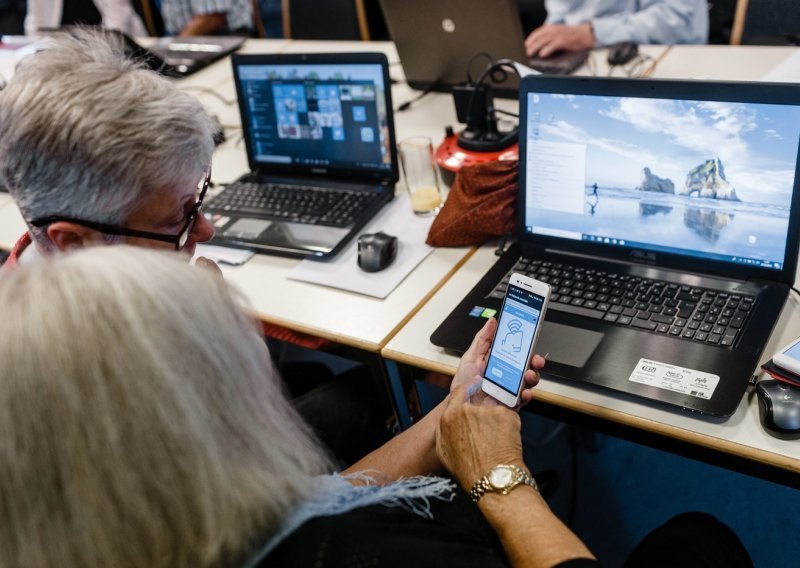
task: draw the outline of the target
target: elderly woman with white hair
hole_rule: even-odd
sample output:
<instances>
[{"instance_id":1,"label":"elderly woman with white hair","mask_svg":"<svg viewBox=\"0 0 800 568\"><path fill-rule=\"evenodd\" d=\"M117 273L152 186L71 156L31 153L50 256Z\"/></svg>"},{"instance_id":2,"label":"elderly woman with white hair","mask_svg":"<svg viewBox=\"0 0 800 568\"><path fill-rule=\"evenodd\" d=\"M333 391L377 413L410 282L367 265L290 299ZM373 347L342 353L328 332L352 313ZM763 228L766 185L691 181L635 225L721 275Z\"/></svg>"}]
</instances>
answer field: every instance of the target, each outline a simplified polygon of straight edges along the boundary
<instances>
[{"instance_id":1,"label":"elderly woman with white hair","mask_svg":"<svg viewBox=\"0 0 800 568\"><path fill-rule=\"evenodd\" d=\"M18 242L9 258L12 265L49 253L98 244L123 242L140 246L180 250L191 257L197 244L213 237L213 227L199 211L209 183L214 124L198 100L141 65L124 57L121 46L115 46L99 34L79 29L52 39L51 46L21 62L8 86L0 92L0 178L8 188L30 229Z\"/></svg>"},{"instance_id":2,"label":"elderly woman with white hair","mask_svg":"<svg viewBox=\"0 0 800 568\"><path fill-rule=\"evenodd\" d=\"M196 244L211 239L215 229L200 210L210 183L214 125L200 102L170 81L126 58L122 48L113 39L87 29L76 29L52 38L48 48L22 61L8 87L0 91L0 181L7 186L29 228L19 240L2 268L2 273L54 253L77 250L89 246L124 243L149 248L177 250L187 262L195 252ZM295 391L295 404L342 461L350 463L385 440L388 435L380 402L384 396L363 366L336 377L322 363L283 367L284 375ZM321 340L265 322L261 331L268 337L314 348L320 347ZM200 257L196 263L218 270L212 261Z\"/></svg>"},{"instance_id":3,"label":"elderly woman with white hair","mask_svg":"<svg viewBox=\"0 0 800 568\"><path fill-rule=\"evenodd\" d=\"M0 279L0 492L0 566L60 566L169 567L306 565L309 554L325 566L354 565L360 557L366 565L433 565L449 559L473 566L505 565L506 559L492 527L510 559L528 557L542 565L591 555L578 539L559 522L533 487L522 483L506 496L488 492L474 508L448 479L428 476L446 466L467 490L496 463L512 464L527 474L521 452L518 414L504 407L471 403L467 392L487 350L494 323L481 332L461 364L449 399L416 425L340 475L330 475L330 461L282 393L267 350L252 322L238 310L242 299L220 279L167 254L122 246L89 249L24 266ZM322 521L326 536L291 541L299 527ZM525 378L533 384L539 378L531 369Z\"/></svg>"}]
</instances>

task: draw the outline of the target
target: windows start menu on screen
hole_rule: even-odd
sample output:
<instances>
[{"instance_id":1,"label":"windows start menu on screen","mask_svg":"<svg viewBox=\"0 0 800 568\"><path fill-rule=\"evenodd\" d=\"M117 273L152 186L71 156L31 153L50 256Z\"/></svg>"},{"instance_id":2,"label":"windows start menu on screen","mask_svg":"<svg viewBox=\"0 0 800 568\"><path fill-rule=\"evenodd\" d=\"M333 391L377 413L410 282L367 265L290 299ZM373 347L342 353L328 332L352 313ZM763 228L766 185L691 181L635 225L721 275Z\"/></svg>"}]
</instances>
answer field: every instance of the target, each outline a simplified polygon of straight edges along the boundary
<instances>
[{"instance_id":1,"label":"windows start menu on screen","mask_svg":"<svg viewBox=\"0 0 800 568\"><path fill-rule=\"evenodd\" d=\"M376 83L368 79L317 78L264 80L244 78L242 84L248 110L252 152L257 162L327 166L370 169L389 169L388 136L384 95Z\"/></svg>"}]
</instances>

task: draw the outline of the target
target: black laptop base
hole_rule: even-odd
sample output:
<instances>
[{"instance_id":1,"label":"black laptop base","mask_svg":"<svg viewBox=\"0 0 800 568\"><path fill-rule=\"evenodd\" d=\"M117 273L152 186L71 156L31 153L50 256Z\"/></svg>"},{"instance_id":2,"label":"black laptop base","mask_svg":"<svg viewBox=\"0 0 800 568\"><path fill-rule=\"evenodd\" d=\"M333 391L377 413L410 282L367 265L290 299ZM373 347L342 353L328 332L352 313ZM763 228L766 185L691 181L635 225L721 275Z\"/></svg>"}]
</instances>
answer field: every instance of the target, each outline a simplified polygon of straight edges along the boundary
<instances>
[{"instance_id":1,"label":"black laptop base","mask_svg":"<svg viewBox=\"0 0 800 568\"><path fill-rule=\"evenodd\" d=\"M788 288L780 284L732 282L620 262L606 262L547 251L527 251L526 257L558 262L650 278L657 278L711 288L728 289L730 293L757 294L758 315L743 328L735 343L736 350L722 346L710 346L685 339L613 325L581 316L551 309L547 313L537 349L538 354L547 355L546 375L595 385L715 417L728 417L736 411L774 325L779 315L788 294ZM506 252L431 336L433 344L461 354L467 349L473 337L485 322L485 318L468 315L485 310L499 310L503 300L490 297L496 285L515 264L522 253L518 245ZM716 368L724 388L717 388L710 400L630 381L631 375L643 358L666 364L702 371L707 368Z\"/></svg>"}]
</instances>

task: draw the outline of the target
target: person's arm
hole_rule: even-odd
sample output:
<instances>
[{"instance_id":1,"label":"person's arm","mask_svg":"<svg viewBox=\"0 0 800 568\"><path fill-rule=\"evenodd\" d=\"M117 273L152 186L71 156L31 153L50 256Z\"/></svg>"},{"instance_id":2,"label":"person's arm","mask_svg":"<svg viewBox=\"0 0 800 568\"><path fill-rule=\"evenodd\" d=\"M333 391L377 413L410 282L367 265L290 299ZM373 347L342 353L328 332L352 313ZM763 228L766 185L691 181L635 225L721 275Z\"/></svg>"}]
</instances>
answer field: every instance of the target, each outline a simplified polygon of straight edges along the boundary
<instances>
[{"instance_id":1,"label":"person's arm","mask_svg":"<svg viewBox=\"0 0 800 568\"><path fill-rule=\"evenodd\" d=\"M521 422L517 413L489 399L483 399L479 405L470 401L467 387L462 385L452 391L442 412L436 437L437 452L442 462L468 493L475 483L497 465L514 465L528 471L522 459ZM513 566L553 566L565 561L577 559L592 559L593 555L574 533L555 516L539 493L528 485L520 484L504 495L487 491L478 501L478 507L496 532Z\"/></svg>"},{"instance_id":2,"label":"person's arm","mask_svg":"<svg viewBox=\"0 0 800 568\"><path fill-rule=\"evenodd\" d=\"M227 17L225 12L219 13L196 14L192 18L183 28L178 35L182 37L207 35L211 35L224 27L227 21Z\"/></svg>"},{"instance_id":3,"label":"person's arm","mask_svg":"<svg viewBox=\"0 0 800 568\"><path fill-rule=\"evenodd\" d=\"M641 44L707 44L709 23L706 0L641 0L640 9L634 13L623 13L591 19L598 46L604 46L626 41L630 41Z\"/></svg>"},{"instance_id":4,"label":"person's arm","mask_svg":"<svg viewBox=\"0 0 800 568\"><path fill-rule=\"evenodd\" d=\"M705 0L642 0L637 12L628 12L623 2L619 2L618 12L594 18L597 9L588 4L572 14L563 4L553 5L554 13L548 15L547 23L533 31L525 40L526 53L531 56L547 57L559 51L578 51L627 41L643 44L706 43L708 38L708 14ZM615 6L605 6L605 10L612 10Z\"/></svg>"},{"instance_id":5,"label":"person's arm","mask_svg":"<svg viewBox=\"0 0 800 568\"><path fill-rule=\"evenodd\" d=\"M395 437L342 472L343 475L366 470L378 470L385 476L379 481L386 482L405 476L430 474L442 470L442 465L436 453L435 442L436 431L443 411L447 403L446 399L410 428ZM470 347L462 357L452 383L451 389L475 383L482 375L485 368L486 358L498 323L494 318L489 318L487 322L475 337ZM522 405L532 400L531 388L538 383L539 375L534 369L543 368L545 361L541 356L534 356L532 363L532 367L525 372L525 380L528 388L524 389L522 395Z\"/></svg>"}]
</instances>

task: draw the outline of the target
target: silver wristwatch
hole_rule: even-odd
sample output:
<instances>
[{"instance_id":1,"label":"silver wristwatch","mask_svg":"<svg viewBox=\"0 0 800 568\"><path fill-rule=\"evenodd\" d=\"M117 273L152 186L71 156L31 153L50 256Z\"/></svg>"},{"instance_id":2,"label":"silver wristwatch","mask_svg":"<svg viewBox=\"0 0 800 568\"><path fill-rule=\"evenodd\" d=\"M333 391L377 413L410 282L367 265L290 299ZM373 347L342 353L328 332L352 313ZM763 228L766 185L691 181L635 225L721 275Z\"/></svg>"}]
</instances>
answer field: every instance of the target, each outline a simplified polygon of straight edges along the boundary
<instances>
[{"instance_id":1,"label":"silver wristwatch","mask_svg":"<svg viewBox=\"0 0 800 568\"><path fill-rule=\"evenodd\" d=\"M538 492L538 487L534 478L522 469L514 465L509 465L501 464L494 467L490 472L475 483L470 491L470 495L473 501L477 503L482 496L488 492L493 492L505 495L520 484L524 484L528 485Z\"/></svg>"}]
</instances>

